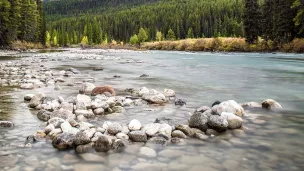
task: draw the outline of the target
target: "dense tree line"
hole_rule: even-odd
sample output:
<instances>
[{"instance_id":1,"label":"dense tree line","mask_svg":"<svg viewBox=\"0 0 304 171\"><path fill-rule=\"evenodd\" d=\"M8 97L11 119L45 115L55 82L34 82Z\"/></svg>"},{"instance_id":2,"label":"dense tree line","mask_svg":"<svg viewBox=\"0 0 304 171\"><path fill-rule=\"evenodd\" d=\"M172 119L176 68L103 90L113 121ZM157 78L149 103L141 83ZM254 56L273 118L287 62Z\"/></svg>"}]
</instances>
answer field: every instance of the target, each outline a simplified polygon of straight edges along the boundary
<instances>
[{"instance_id":1,"label":"dense tree line","mask_svg":"<svg viewBox=\"0 0 304 171\"><path fill-rule=\"evenodd\" d=\"M49 22L47 29L50 35L50 43L64 45L78 43L86 36L89 43L94 44L101 42L106 42L113 39L120 41L129 42L131 37L135 34L139 33L140 27L144 29L147 35L149 41L157 39L157 33L160 32L163 39L168 39L173 40L178 39L204 37L214 37L221 36L240 37L244 36L242 19L243 7L243 0L168 0L164 1L140 0L116 0L108 1L118 3L114 5L108 5L106 11L102 10L98 13L94 14L85 14L84 11L91 7L90 3L102 3L106 1L86 1L86 5L81 6L75 5L65 5L76 1L74 0L67 0L50 3L46 3L45 8L47 14L61 15L60 19L53 20L54 18L47 17ZM141 1L141 5L133 6L127 9L115 10L122 6L121 3L127 6ZM61 3L60 7L55 7L55 3ZM76 15L74 11L80 11L80 15ZM80 0L76 0L78 2L84 2ZM58 41L54 43L54 38ZM76 16L69 17L73 14Z\"/></svg>"},{"instance_id":2,"label":"dense tree line","mask_svg":"<svg viewBox=\"0 0 304 171\"><path fill-rule=\"evenodd\" d=\"M259 35L266 41L270 40L279 45L289 42L296 37L304 37L304 0L265 0L260 3L256 0L245 0L244 20L244 24L246 41L251 44L257 42Z\"/></svg>"},{"instance_id":3,"label":"dense tree line","mask_svg":"<svg viewBox=\"0 0 304 171\"><path fill-rule=\"evenodd\" d=\"M45 43L45 29L46 31L45 25L44 16L42 8L42 0L0 0L0 47L4 47L9 45L12 41L19 40L31 42L38 42Z\"/></svg>"}]
</instances>

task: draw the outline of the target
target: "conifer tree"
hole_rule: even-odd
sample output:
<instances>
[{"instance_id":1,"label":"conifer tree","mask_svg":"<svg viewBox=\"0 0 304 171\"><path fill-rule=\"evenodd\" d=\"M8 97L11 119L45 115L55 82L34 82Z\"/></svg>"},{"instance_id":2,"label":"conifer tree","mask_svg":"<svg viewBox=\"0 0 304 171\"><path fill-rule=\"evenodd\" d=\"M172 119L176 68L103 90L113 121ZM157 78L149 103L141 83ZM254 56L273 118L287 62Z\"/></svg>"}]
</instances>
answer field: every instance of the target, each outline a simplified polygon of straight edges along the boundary
<instances>
[{"instance_id":1,"label":"conifer tree","mask_svg":"<svg viewBox=\"0 0 304 171\"><path fill-rule=\"evenodd\" d=\"M9 30L8 32L9 24L10 7L10 3L6 0L0 0L0 47L3 46L5 46L9 44Z\"/></svg>"},{"instance_id":2,"label":"conifer tree","mask_svg":"<svg viewBox=\"0 0 304 171\"><path fill-rule=\"evenodd\" d=\"M194 38L194 36L192 28L190 27L188 30L187 34L187 38Z\"/></svg>"},{"instance_id":3,"label":"conifer tree","mask_svg":"<svg viewBox=\"0 0 304 171\"><path fill-rule=\"evenodd\" d=\"M257 0L245 0L245 4L244 21L244 26L246 42L250 44L254 43L257 41L259 33L259 19L260 17L259 10L260 12L259 7Z\"/></svg>"},{"instance_id":4,"label":"conifer tree","mask_svg":"<svg viewBox=\"0 0 304 171\"><path fill-rule=\"evenodd\" d=\"M21 16L20 12L21 8L20 0L9 0L11 8L10 6L10 8L9 27L9 32L10 42L16 40L17 40L18 30L19 25Z\"/></svg>"},{"instance_id":5,"label":"conifer tree","mask_svg":"<svg viewBox=\"0 0 304 171\"><path fill-rule=\"evenodd\" d=\"M169 29L167 34L166 37L167 40L171 40L172 41L176 39L175 34L172 29Z\"/></svg>"}]
</instances>

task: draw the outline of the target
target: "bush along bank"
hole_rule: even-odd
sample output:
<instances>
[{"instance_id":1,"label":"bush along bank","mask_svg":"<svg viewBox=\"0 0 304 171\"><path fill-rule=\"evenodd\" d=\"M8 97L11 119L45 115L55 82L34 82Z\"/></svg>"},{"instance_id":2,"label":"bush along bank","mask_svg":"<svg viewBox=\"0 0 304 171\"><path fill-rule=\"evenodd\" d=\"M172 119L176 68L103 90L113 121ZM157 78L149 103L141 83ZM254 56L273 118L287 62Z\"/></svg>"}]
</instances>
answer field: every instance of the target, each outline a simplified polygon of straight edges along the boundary
<instances>
[{"instance_id":1,"label":"bush along bank","mask_svg":"<svg viewBox=\"0 0 304 171\"><path fill-rule=\"evenodd\" d=\"M202 51L213 52L217 51L230 52L275 52L300 53L304 53L304 39L295 39L291 42L283 45L276 45L271 41L267 41L259 39L258 43L254 44L247 44L244 38L228 38L221 37L217 38L209 38L189 39L170 41L149 42L142 44L141 48L152 50L166 50L189 51Z\"/></svg>"}]
</instances>

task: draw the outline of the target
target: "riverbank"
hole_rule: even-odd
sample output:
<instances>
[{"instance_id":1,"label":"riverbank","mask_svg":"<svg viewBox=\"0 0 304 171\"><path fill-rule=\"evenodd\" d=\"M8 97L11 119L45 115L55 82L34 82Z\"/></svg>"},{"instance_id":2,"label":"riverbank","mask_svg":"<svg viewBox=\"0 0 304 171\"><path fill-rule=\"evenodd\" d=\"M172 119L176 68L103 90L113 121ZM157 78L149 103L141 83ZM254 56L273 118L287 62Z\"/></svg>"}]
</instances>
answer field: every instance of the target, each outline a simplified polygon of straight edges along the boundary
<instances>
[{"instance_id":1,"label":"riverbank","mask_svg":"<svg viewBox=\"0 0 304 171\"><path fill-rule=\"evenodd\" d=\"M266 42L261 40L256 44L251 45L247 44L244 38L227 38L221 37L219 38L208 38L190 39L171 41L149 42L144 43L141 48L145 49L154 50L166 50L189 51L199 51L214 52L218 51L223 52L275 52L280 51L278 52L295 53L304 53L304 39L295 39L291 42L280 47L275 47L272 42Z\"/></svg>"}]
</instances>

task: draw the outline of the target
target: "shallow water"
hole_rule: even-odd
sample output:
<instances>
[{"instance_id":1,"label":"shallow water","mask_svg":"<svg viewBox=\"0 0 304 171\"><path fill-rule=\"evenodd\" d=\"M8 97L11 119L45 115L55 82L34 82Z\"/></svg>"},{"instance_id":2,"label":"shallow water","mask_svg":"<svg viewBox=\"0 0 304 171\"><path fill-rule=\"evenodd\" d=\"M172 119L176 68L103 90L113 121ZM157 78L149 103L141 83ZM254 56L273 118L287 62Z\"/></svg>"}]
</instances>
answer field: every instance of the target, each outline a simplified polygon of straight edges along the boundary
<instances>
[{"instance_id":1,"label":"shallow water","mask_svg":"<svg viewBox=\"0 0 304 171\"><path fill-rule=\"evenodd\" d=\"M304 54L293 54L223 53L200 53L155 51L141 52L114 50L92 50L64 49L67 51L60 51L37 53L22 53L14 56L44 58L50 60L42 64L54 70L60 70L72 67L79 69L83 74L77 78L69 81L78 82L88 79L94 80L96 85L112 85L117 91L119 95L125 95L124 88L139 88L143 86L161 91L166 87L175 90L178 97L184 99L188 104L182 108L171 105L161 106L148 106L155 111L146 111L139 107L127 108L126 113L102 116L90 121L95 124L100 125L106 120L111 120L126 123L132 119L136 118L142 123L152 122L158 117L167 116L186 123L191 113L197 108L203 105L211 105L216 99L221 101L233 99L240 103L251 101L261 102L265 99L270 98L277 100L283 106L285 110L272 111L260 110L247 110L244 119L244 131L237 130L228 132L204 142L192 139L186 139L187 145L169 145L163 148L154 147L157 153L157 157L148 158L139 154L139 148L145 144L135 143L127 148L125 152L119 153L96 153L77 155L74 150L58 151L52 147L50 141L34 143L32 148L21 148L17 145L24 143L27 136L32 134L41 128L42 122L37 118L34 111L30 111L22 101L25 94L43 91L54 97L60 95L65 98L78 93L79 83L74 87L69 87L62 84L62 91L55 91L53 86L32 90L19 90L15 88L0 88L0 120L12 120L16 126L10 129L0 128L0 168L7 170L13 169L18 170L130 170L254 170L304 170L304 164L304 130ZM104 71L93 71L93 67L103 67ZM149 74L149 78L138 78L143 74ZM92 57L92 59L80 59L85 57ZM121 78L112 78L118 74Z\"/></svg>"}]
</instances>

